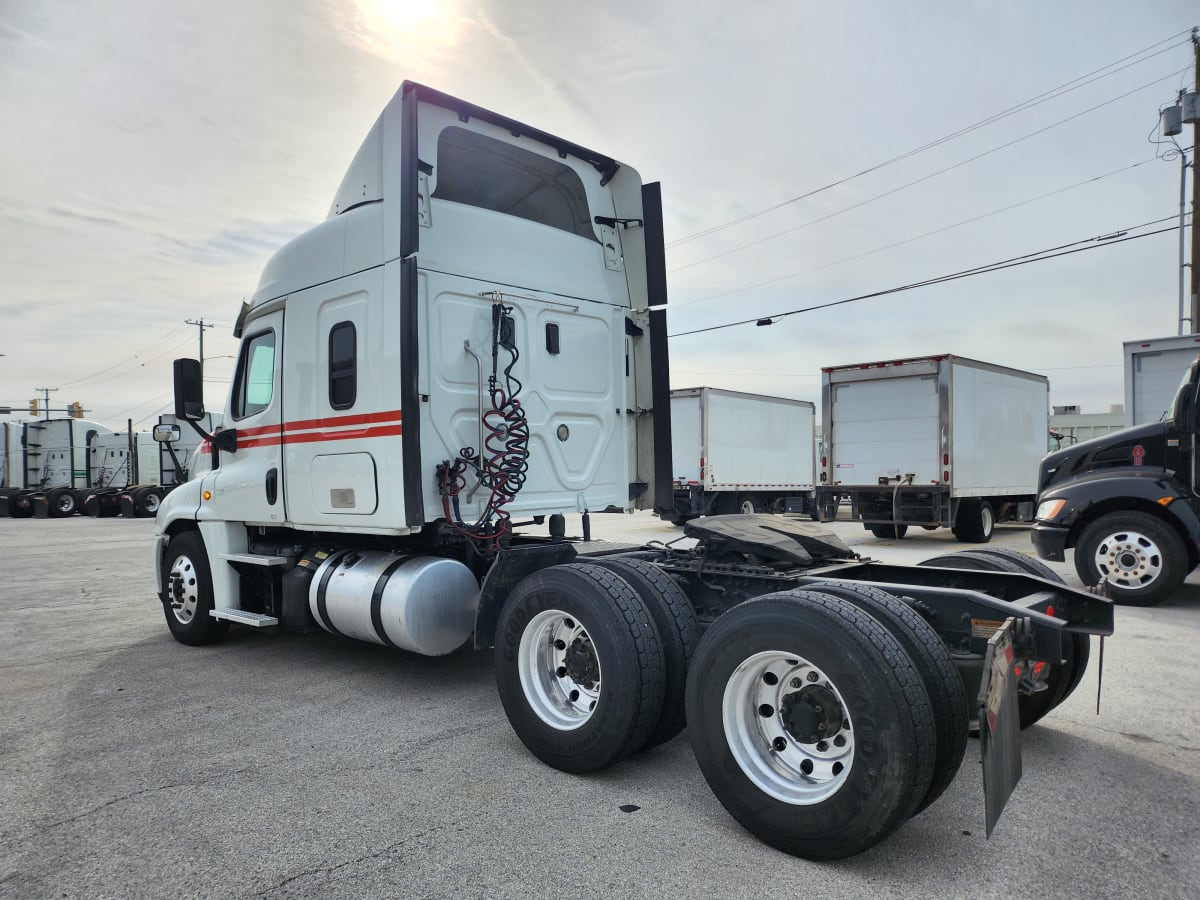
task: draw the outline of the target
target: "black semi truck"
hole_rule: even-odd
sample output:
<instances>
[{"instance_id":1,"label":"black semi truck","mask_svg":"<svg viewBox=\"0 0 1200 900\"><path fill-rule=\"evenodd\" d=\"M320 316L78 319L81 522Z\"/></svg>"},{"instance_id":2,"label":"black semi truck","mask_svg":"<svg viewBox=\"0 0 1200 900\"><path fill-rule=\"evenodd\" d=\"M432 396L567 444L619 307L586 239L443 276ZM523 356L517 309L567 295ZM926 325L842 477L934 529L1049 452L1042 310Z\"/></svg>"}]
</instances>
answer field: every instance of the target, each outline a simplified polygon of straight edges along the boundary
<instances>
[{"instance_id":1,"label":"black semi truck","mask_svg":"<svg viewBox=\"0 0 1200 900\"><path fill-rule=\"evenodd\" d=\"M1200 425L1198 394L1200 356L1185 373L1174 400L1163 421L1132 427L1062 449L1045 457L1040 466L1038 503L1032 538L1039 555L1048 560L1064 561L1066 549L1074 547L1074 566L1085 586L1107 581L1108 594L1119 603L1144 606L1156 604L1174 592L1200 561L1200 499L1195 444Z\"/></svg>"}]
</instances>

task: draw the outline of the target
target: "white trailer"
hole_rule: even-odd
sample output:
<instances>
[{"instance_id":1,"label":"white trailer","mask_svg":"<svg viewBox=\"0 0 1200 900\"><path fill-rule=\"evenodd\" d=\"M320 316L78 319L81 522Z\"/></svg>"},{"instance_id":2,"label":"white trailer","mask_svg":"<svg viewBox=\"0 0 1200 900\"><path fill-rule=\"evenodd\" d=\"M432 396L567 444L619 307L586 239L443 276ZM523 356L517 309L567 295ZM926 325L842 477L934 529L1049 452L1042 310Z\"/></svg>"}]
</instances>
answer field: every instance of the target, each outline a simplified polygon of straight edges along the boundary
<instances>
[{"instance_id":1,"label":"white trailer","mask_svg":"<svg viewBox=\"0 0 1200 900\"><path fill-rule=\"evenodd\" d=\"M811 402L705 387L671 390L672 476L675 503L670 518L677 524L697 516L718 513L813 512L815 469L815 405Z\"/></svg>"},{"instance_id":2,"label":"white trailer","mask_svg":"<svg viewBox=\"0 0 1200 900\"><path fill-rule=\"evenodd\" d=\"M97 436L111 434L111 430L100 423L81 418L61 418L28 421L5 427L7 448L5 470L10 483L0 494L0 514L16 518L27 518L36 515L54 517L74 515L80 508L80 492L90 488L88 449Z\"/></svg>"},{"instance_id":3,"label":"white trailer","mask_svg":"<svg viewBox=\"0 0 1200 900\"><path fill-rule=\"evenodd\" d=\"M822 395L825 443L817 496L823 518L835 518L840 501L850 500L850 515L879 537L901 537L911 525L931 529L949 526L961 542L988 542L997 521L1032 521L1039 464L1047 449L1048 381L1044 376L947 354L925 357L824 368Z\"/></svg>"},{"instance_id":4,"label":"white trailer","mask_svg":"<svg viewBox=\"0 0 1200 900\"><path fill-rule=\"evenodd\" d=\"M1200 353L1200 335L1189 335L1127 341L1123 344L1124 358L1125 426L1129 427L1162 421L1173 401L1180 384L1191 363Z\"/></svg>"},{"instance_id":5,"label":"white trailer","mask_svg":"<svg viewBox=\"0 0 1200 900\"><path fill-rule=\"evenodd\" d=\"M1017 729L1060 703L1083 674L1089 633L1111 633L1111 607L1103 598L1011 572L1036 562L1018 554L1007 573L879 566L856 556L832 534L810 523L759 515L705 517L684 527L695 543L628 547L587 540L591 512L672 507L665 256L659 191L624 163L422 85L406 82L385 109L353 161L326 219L275 253L234 329L242 344L221 427L208 435L211 463L165 497L156 520L153 573L167 627L181 644L211 644L232 627L313 629L425 655L494 647L497 693L516 735L545 764L574 774L594 771L671 739L687 725L700 768L721 801L748 829L786 852L819 858L846 857L879 841L950 784L966 750L970 696L988 696L990 716L980 717L989 830L1019 772ZM199 361L175 361L175 415L191 425L205 416ZM180 664L232 666L248 655L235 649ZM583 512L583 540L565 537L567 512ZM1032 663L1019 685L1008 666L1009 655ZM161 425L155 435L170 441L179 426ZM1062 619L1027 613L1051 604Z\"/></svg>"}]
</instances>

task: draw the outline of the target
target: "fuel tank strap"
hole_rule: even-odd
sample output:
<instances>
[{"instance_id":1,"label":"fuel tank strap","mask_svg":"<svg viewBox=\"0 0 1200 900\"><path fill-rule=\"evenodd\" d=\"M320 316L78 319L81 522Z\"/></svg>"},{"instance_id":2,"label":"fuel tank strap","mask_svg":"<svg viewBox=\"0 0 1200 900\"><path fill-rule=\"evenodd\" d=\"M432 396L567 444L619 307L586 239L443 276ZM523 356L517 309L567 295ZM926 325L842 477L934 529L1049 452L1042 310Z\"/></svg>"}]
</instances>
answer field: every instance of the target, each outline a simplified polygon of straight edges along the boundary
<instances>
[{"instance_id":1,"label":"fuel tank strap","mask_svg":"<svg viewBox=\"0 0 1200 900\"><path fill-rule=\"evenodd\" d=\"M328 631L335 634L341 634L332 622L327 609L326 592L328 584L334 572L338 567L340 559L350 552L343 550L336 554L335 558L328 560L317 590L317 612L323 626Z\"/></svg>"},{"instance_id":2,"label":"fuel tank strap","mask_svg":"<svg viewBox=\"0 0 1200 900\"><path fill-rule=\"evenodd\" d=\"M398 647L387 634L382 621L381 605L386 586L394 573L403 563L407 561L409 557L400 557L387 566L376 582L371 599L371 619L375 632L384 644L394 648Z\"/></svg>"}]
</instances>

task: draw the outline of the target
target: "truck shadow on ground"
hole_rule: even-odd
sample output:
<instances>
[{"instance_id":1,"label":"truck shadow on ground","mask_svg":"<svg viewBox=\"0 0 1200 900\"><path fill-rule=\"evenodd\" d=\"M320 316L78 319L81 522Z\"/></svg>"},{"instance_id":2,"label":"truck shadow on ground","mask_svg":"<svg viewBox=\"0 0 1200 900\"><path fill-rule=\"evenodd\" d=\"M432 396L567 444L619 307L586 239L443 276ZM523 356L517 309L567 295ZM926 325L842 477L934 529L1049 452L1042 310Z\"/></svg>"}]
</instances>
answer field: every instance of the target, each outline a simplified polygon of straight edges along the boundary
<instances>
[{"instance_id":1,"label":"truck shadow on ground","mask_svg":"<svg viewBox=\"0 0 1200 900\"><path fill-rule=\"evenodd\" d=\"M839 883L838 895L886 888L899 894L980 890L1035 895L1048 877L1078 876L1085 885L1101 874L1117 893L1198 876L1192 817L1200 801L1197 778L1147 760L1145 743L1116 736L1108 743L1064 732L1051 719L1025 733L1025 773L993 839L985 842L977 742L972 742L958 777L941 800L876 847L851 860L820 865L785 856L756 841L726 814L700 777L685 736L590 777L569 776L545 767L525 750L508 726L493 686L491 653L466 650L432 660L327 634L267 635L235 629L221 645L185 648L164 635L106 656L68 690L37 774L17 790L28 795L7 841L17 861L4 887L26 897L60 891L229 893L246 890L364 889L403 863L406 894L480 893L491 878L509 878L495 894L552 893L565 866L576 866L575 888L654 895L676 890L676 864L744 896L776 891L781 876L808 877L819 868ZM589 834L586 861L561 836L566 812L573 828ZM448 840L458 855L449 867L440 849ZM1147 818L1148 797L1160 814ZM1143 730L1124 724L1112 732Z\"/></svg>"}]
</instances>

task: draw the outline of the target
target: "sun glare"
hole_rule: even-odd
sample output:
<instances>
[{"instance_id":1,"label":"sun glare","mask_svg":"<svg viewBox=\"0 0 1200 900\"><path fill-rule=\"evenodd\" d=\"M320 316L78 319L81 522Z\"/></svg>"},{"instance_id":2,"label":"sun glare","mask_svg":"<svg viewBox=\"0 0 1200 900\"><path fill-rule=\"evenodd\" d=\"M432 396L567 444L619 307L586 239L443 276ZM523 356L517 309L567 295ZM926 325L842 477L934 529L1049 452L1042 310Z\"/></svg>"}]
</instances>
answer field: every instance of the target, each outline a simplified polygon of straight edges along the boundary
<instances>
[{"instance_id":1,"label":"sun glare","mask_svg":"<svg viewBox=\"0 0 1200 900\"><path fill-rule=\"evenodd\" d=\"M355 15L352 30L355 41L360 47L374 54L393 59L401 58L412 51L414 45L429 48L445 47L457 44L469 24L469 20L453 10L454 0L353 0Z\"/></svg>"}]
</instances>

